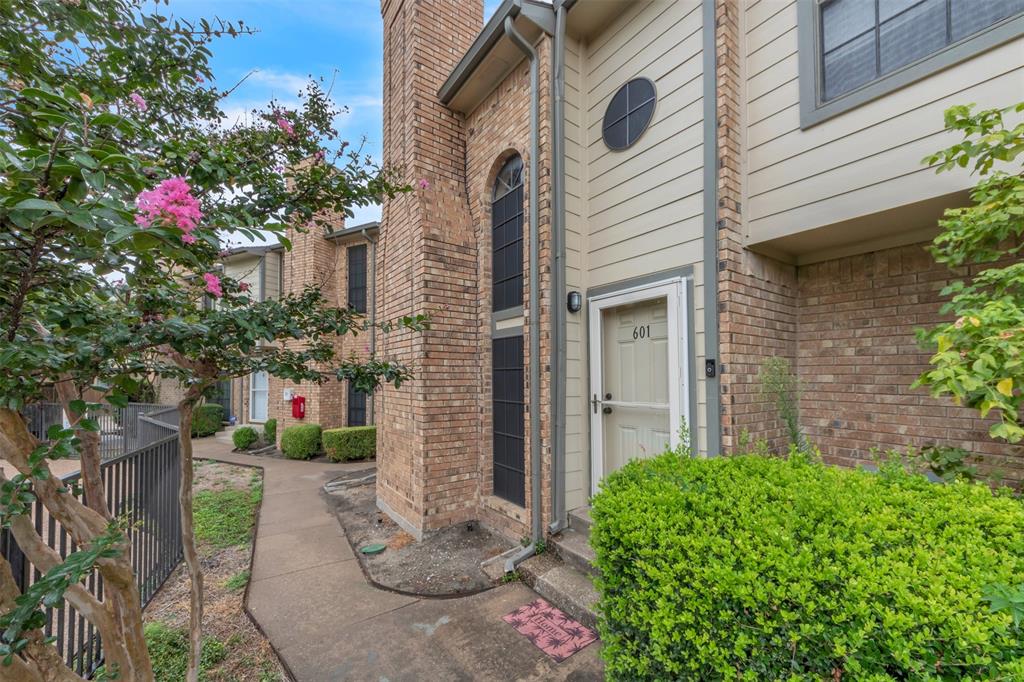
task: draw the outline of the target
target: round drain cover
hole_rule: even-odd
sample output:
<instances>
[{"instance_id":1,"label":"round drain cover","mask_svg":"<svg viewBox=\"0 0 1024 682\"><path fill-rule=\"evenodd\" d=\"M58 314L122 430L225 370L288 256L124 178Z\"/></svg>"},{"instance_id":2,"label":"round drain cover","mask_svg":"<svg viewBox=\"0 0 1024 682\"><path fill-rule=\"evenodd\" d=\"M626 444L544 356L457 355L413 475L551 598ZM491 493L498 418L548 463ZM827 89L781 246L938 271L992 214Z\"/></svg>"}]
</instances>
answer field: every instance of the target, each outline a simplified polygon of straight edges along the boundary
<instances>
[{"instance_id":1,"label":"round drain cover","mask_svg":"<svg viewBox=\"0 0 1024 682\"><path fill-rule=\"evenodd\" d=\"M361 547L359 551L364 554L369 555L374 555L383 552L386 548L386 544L372 544Z\"/></svg>"}]
</instances>

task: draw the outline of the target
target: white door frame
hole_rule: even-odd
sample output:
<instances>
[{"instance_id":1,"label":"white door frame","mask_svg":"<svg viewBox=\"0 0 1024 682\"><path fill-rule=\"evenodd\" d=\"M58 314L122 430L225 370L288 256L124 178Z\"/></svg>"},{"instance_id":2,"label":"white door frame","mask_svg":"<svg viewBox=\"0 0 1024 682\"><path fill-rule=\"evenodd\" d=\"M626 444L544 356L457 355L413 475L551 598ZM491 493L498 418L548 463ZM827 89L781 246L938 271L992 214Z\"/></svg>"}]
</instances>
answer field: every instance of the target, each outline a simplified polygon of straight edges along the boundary
<instances>
[{"instance_id":1,"label":"white door frame","mask_svg":"<svg viewBox=\"0 0 1024 682\"><path fill-rule=\"evenodd\" d=\"M692 428L692 417L689 413L689 357L688 338L689 326L686 282L683 276L637 286L589 298L588 302L590 362L589 386L592 399L588 399L590 413L591 445L591 494L596 494L599 483L603 476L603 427L601 406L603 359L602 313L605 309L665 297L667 302L667 331L669 343L668 361L669 381L670 442L672 447L679 445L679 427L684 414L688 425ZM672 353L673 341L677 350Z\"/></svg>"},{"instance_id":2,"label":"white door frame","mask_svg":"<svg viewBox=\"0 0 1024 682\"><path fill-rule=\"evenodd\" d=\"M265 371L260 372L255 372L250 375L249 386L249 421L256 423L264 423L269 416L269 374ZM257 419L254 408L256 403L256 392L258 390L264 394L263 398L266 406L265 413L262 419ZM266 389L256 389L255 386L255 378L256 374L262 374L266 375Z\"/></svg>"}]
</instances>

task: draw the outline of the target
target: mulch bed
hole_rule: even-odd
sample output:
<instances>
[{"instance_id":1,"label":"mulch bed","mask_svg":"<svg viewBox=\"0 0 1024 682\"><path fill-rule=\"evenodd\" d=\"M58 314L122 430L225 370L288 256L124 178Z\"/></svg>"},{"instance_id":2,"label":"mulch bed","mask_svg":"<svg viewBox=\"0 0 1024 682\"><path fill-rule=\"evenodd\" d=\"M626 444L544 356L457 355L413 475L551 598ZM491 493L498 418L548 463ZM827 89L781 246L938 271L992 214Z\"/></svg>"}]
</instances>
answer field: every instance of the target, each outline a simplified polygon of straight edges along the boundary
<instances>
[{"instance_id":1,"label":"mulch bed","mask_svg":"<svg viewBox=\"0 0 1024 682\"><path fill-rule=\"evenodd\" d=\"M512 548L509 542L475 523L463 523L430 534L419 542L376 508L375 486L371 483L342 489L327 495L365 572L371 580L383 587L411 594L440 597L472 594L492 587L495 583L480 569L480 563ZM374 544L382 544L387 547L382 553L368 556L359 552L359 548Z\"/></svg>"}]
</instances>

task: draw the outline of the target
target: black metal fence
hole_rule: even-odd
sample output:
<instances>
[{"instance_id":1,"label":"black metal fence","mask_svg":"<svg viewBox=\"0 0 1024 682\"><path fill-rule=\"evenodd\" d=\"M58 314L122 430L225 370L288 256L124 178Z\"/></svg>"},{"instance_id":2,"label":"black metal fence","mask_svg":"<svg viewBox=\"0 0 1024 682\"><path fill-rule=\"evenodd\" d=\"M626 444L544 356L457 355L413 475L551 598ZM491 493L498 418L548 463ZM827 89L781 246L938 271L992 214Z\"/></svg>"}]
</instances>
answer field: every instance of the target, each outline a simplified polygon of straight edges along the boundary
<instances>
[{"instance_id":1,"label":"black metal fence","mask_svg":"<svg viewBox=\"0 0 1024 682\"><path fill-rule=\"evenodd\" d=\"M101 470L108 506L126 531L131 543L131 558L143 604L147 604L182 559L178 494L180 463L176 409L172 407L135 415L132 439L138 448L103 462ZM47 623L45 635L55 637L57 649L67 664L79 675L89 677L102 662L101 641L94 628L66 602L59 608L46 608ZM64 559L77 548L67 533L40 502L36 501L31 512L36 530L47 544ZM42 577L18 547L9 530L0 533L0 552L10 563L20 589L24 590ZM87 588L98 597L103 597L102 579L95 571L85 582ZM61 479L73 488L81 475L74 473Z\"/></svg>"},{"instance_id":2,"label":"black metal fence","mask_svg":"<svg viewBox=\"0 0 1024 682\"><path fill-rule=\"evenodd\" d=\"M175 426L177 413L175 406L145 403L130 403L123 408L106 405L101 409L92 411L89 416L98 422L101 433L100 454L103 459L114 458L141 448L148 442L140 432L142 425L141 417L173 412ZM46 440L46 433L50 426L63 424L64 416L60 403L44 402L27 405L22 411L31 433L40 440Z\"/></svg>"}]
</instances>

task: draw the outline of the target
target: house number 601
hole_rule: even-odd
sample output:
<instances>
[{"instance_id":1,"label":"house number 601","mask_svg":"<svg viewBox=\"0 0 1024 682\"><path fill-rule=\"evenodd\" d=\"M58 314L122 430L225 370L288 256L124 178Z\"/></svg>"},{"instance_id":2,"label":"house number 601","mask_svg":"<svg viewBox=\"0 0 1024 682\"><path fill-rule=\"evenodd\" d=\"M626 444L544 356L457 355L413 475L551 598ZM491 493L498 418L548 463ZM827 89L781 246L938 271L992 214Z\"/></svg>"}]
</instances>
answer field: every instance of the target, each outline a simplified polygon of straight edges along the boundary
<instances>
[{"instance_id":1,"label":"house number 601","mask_svg":"<svg viewBox=\"0 0 1024 682\"><path fill-rule=\"evenodd\" d=\"M643 325L635 327L634 326L633 335L634 340L638 339L649 338L650 336L650 325Z\"/></svg>"}]
</instances>

